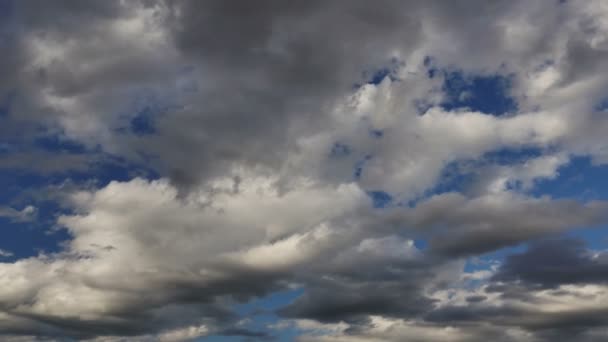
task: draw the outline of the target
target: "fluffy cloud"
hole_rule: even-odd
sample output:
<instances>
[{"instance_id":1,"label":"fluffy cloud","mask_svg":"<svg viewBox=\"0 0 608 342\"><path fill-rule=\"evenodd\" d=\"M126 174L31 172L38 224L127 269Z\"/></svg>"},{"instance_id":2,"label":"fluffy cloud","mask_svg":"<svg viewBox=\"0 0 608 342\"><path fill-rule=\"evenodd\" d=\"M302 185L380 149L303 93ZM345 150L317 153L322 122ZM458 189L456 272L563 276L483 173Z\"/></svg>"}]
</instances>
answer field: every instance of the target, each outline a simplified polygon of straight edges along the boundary
<instances>
[{"instance_id":1,"label":"fluffy cloud","mask_svg":"<svg viewBox=\"0 0 608 342\"><path fill-rule=\"evenodd\" d=\"M552 340L556 335L597 342L606 336L605 254L571 240L544 240L576 228L598 227L607 223L607 203L535 194L538 181L559 179L560 169L577 157L587 157L595 167L608 161L606 104L608 8L602 1L393 1L305 2L297 4L271 0L252 3L225 1L25 1L0 3L0 47L7 52L0 62L0 170L6 178L23 171L46 185L23 190L18 198L3 199L0 215L8 223L27 221L53 222L49 229L65 229L71 237L57 251L0 263L0 333L12 338L180 341L216 334L271 338L268 332L246 328L233 306L280 290L301 288L304 294L274 313L285 319L274 328L297 329L303 341L417 341ZM500 96L514 107L501 114L471 105L480 95L465 87L452 95L447 85L454 74L467 85L480 78L503 81ZM494 262L491 267L465 272L467 259L528 242L530 249ZM109 174L107 181L92 182L108 162L127 168L126 177ZM383 208L373 208L374 193L389 199ZM471 177L457 186L449 186L449 171L455 179ZM501 163L491 157L501 153L514 155ZM21 210L13 208L28 199L34 204ZM45 205L60 200L60 210Z\"/></svg>"},{"instance_id":2,"label":"fluffy cloud","mask_svg":"<svg viewBox=\"0 0 608 342\"><path fill-rule=\"evenodd\" d=\"M605 324L606 298L605 280L591 267L602 267L602 254L587 250L577 240L549 240L531 247L522 254L511 257L502 265L487 273L494 273L490 282L473 283L481 279L488 279L487 275L482 277L464 277L464 283L455 283L449 288L429 292L429 297L434 300L433 307L425 312L423 320L412 318L391 318L371 314L365 318L345 323L322 323L299 319L286 321L272 328L281 329L294 326L301 332L300 341L484 341L489 339L503 341L547 341L559 338L575 339L585 341L600 341L606 338ZM547 255L552 253L559 261L549 257L533 258L540 253ZM530 262L538 263L538 274L531 271ZM574 251L560 255L564 249ZM563 269L556 263L565 264Z\"/></svg>"},{"instance_id":3,"label":"fluffy cloud","mask_svg":"<svg viewBox=\"0 0 608 342\"><path fill-rule=\"evenodd\" d=\"M452 256L475 255L512 245L525 241L576 227L587 227L606 222L606 201L583 204L570 200L554 200L547 198L531 198L506 192L469 199L458 194L451 193L435 196L420 204L413 213L415 225L429 232L433 232L430 241L430 249L438 253Z\"/></svg>"},{"instance_id":4,"label":"fluffy cloud","mask_svg":"<svg viewBox=\"0 0 608 342\"><path fill-rule=\"evenodd\" d=\"M562 240L553 240L538 242L524 253L509 256L499 272L493 278L500 281L518 281L529 284L533 287L554 287L564 284L604 283L607 279L604 279L607 257L605 252L592 252L585 249L584 242L568 239ZM535 266L531 268L533 262Z\"/></svg>"},{"instance_id":5,"label":"fluffy cloud","mask_svg":"<svg viewBox=\"0 0 608 342\"><path fill-rule=\"evenodd\" d=\"M163 180L151 182L136 179L127 183L112 183L97 192L77 192L72 197L76 214L59 217L59 223L66 227L73 237L65 251L59 254L35 257L1 265L2 301L7 317L26 325L23 329L51 335L60 333L78 336L101 334L138 334L161 329L181 329L181 317L191 316L193 321L209 315L208 330L219 330L217 320L234 320L227 305L231 302L265 294L281 285L290 268L318 259L323 252L337 244L328 240L341 229L350 230L341 217L368 205L368 199L355 185L333 188L321 188L310 185L284 195L279 195L269 179L247 179L234 187L233 179L221 179L210 189L184 199L178 198L176 189Z\"/></svg>"}]
</instances>

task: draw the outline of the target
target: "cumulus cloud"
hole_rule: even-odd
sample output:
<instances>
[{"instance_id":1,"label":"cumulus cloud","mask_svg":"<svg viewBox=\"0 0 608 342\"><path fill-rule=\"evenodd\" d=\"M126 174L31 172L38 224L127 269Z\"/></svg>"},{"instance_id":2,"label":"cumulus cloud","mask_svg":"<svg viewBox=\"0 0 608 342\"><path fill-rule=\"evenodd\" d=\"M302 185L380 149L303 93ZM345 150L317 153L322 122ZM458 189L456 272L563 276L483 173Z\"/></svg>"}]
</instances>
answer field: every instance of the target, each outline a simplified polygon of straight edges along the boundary
<instances>
[{"instance_id":1,"label":"cumulus cloud","mask_svg":"<svg viewBox=\"0 0 608 342\"><path fill-rule=\"evenodd\" d=\"M37 331L41 335L63 334L83 337L98 334L114 334L135 335L161 329L181 329L182 316L197 320L208 315L211 322L205 324L209 330L222 330L220 321L235 319L227 306L230 302L262 295L280 286L290 268L319 258L321 253L336 244L328 245L328 240L340 226L340 217L357 209L368 200L357 187L320 188L311 186L280 196L266 179L242 181L236 194L230 180L219 180L212 189L184 199L177 198L177 190L165 181L150 182L136 179L127 183L112 183L97 192L76 192L72 198L76 213L59 217L59 223L66 227L73 237L64 253L35 257L1 265L3 288L2 300L6 315L26 326L23 330Z\"/></svg>"},{"instance_id":2,"label":"cumulus cloud","mask_svg":"<svg viewBox=\"0 0 608 342\"><path fill-rule=\"evenodd\" d=\"M521 242L578 227L588 227L606 222L606 202L602 201L583 204L572 200L555 200L548 198L531 198L507 192L472 198L467 198L459 194L449 193L435 196L418 205L412 216L416 226L429 231L435 230L430 239L430 249L440 254L453 256L474 255L517 244Z\"/></svg>"},{"instance_id":3,"label":"cumulus cloud","mask_svg":"<svg viewBox=\"0 0 608 342\"><path fill-rule=\"evenodd\" d=\"M0 62L0 172L3 177L31 180L18 196L0 199L0 215L7 225L38 220L50 230L65 230L70 237L53 252L22 255L0 248L0 256L17 260L0 263L0 334L16 339L148 340L180 341L218 334L267 340L284 329L297 330L302 341L548 341L560 336L597 342L606 336L605 252L588 249L581 241L554 238L577 228L602 227L607 221L607 201L553 196L538 190L540 181L559 181L560 170L577 157L587 157L595 168L608 162L606 103L608 8L603 1L353 1L262 2L206 1L22 1L0 3L0 48L7 52ZM233 305L296 287L304 294L273 312L283 321L266 330L249 329ZM456 75L466 82L477 79L500 82L501 94L490 94L511 105L503 114L473 104L484 99L471 84L452 95L446 84ZM526 243L529 249L470 271L472 258ZM388 199L376 209L372 196ZM34 204L18 209L14 205L28 200ZM116 163L124 172L102 168ZM491 155L511 155L501 161ZM103 172L104 181L92 181Z\"/></svg>"},{"instance_id":4,"label":"cumulus cloud","mask_svg":"<svg viewBox=\"0 0 608 342\"><path fill-rule=\"evenodd\" d=\"M571 239L563 239L561 240L551 240L538 242L525 252L521 254L510 255L502 266L500 270L493 278L500 281L516 281L533 286L553 287L565 284L605 283L606 252L592 252L586 249L582 241Z\"/></svg>"}]
</instances>

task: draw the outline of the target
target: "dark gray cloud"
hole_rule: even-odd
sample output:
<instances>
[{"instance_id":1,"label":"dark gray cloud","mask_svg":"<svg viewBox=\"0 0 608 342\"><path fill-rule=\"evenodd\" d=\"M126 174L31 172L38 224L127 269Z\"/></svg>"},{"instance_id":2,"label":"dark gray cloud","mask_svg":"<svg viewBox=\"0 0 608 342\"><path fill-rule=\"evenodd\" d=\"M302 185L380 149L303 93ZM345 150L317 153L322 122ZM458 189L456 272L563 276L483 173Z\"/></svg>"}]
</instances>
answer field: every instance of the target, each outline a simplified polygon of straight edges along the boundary
<instances>
[{"instance_id":1,"label":"dark gray cloud","mask_svg":"<svg viewBox=\"0 0 608 342\"><path fill-rule=\"evenodd\" d=\"M493 278L496 281L516 281L534 287L538 286L548 288L566 284L588 284L605 283L608 279L608 258L603 252L599 252L595 255L587 249L583 241L574 239L558 239L554 240L545 240L534 243L523 253L510 255Z\"/></svg>"},{"instance_id":2,"label":"dark gray cloud","mask_svg":"<svg viewBox=\"0 0 608 342\"><path fill-rule=\"evenodd\" d=\"M200 80L192 107L159 120L159 136L150 138L155 153L160 153L170 175L178 184L187 185L232 166L236 162L280 169L300 137L317 131L330 122L326 114L328 109L335 105L335 100L351 91L354 84L363 81L362 72L388 64L394 44L416 46L420 34L420 26L413 18L413 13L406 10L406 3L390 1L378 6L363 2L352 2L346 8L342 4L313 1L300 4L287 4L276 0L244 6L235 2L212 1L208 2L187 1L172 4L173 19L170 24L178 49L183 52ZM192 150L192 146L208 146L204 149Z\"/></svg>"},{"instance_id":3,"label":"dark gray cloud","mask_svg":"<svg viewBox=\"0 0 608 342\"><path fill-rule=\"evenodd\" d=\"M454 192L435 196L419 204L412 213L413 224L430 233L430 251L448 257L459 257L481 254L523 242L577 227L589 227L605 221L606 202L592 202L585 204L572 200L558 200L513 196L507 193L483 196L470 199Z\"/></svg>"},{"instance_id":4,"label":"dark gray cloud","mask_svg":"<svg viewBox=\"0 0 608 342\"><path fill-rule=\"evenodd\" d=\"M394 276L390 279L384 279L380 277L371 277L367 280L361 280L333 275L329 276L334 279L307 282L306 292L293 303L280 311L283 316L289 318L304 318L327 322L338 322L342 321L351 322L365 321L369 315L378 315L407 318L415 317L428 310L432 307L433 301L422 294L422 288L431 278L429 272L414 269L403 269L402 273L407 271L411 278L406 278L403 274L399 276ZM360 269L362 275L367 271L374 272L369 269ZM380 264L374 267L382 267Z\"/></svg>"},{"instance_id":5,"label":"dark gray cloud","mask_svg":"<svg viewBox=\"0 0 608 342\"><path fill-rule=\"evenodd\" d=\"M483 341L489 339L509 341L551 341L557 338L578 339L585 341L600 341L603 335L602 331L608 323L605 318L606 307L602 304L606 296L604 254L589 251L579 239L552 239L533 243L525 252L508 256L480 293L462 289L463 295L453 292L454 298L462 296L462 300L457 303L446 303L441 299L425 296L429 293L421 291L423 286L432 286L433 282L428 275L436 273L440 264L428 265L418 268L411 261L408 268L403 270L404 278L382 277L377 264L375 269L357 268L361 275L368 274L377 287L367 286L362 277L357 281L350 278L334 276L318 289L313 283L309 283L311 287L304 295L281 312L288 317L313 319L326 323L325 329L332 329L329 323L346 322L349 326L338 334L327 333L340 341L355 338L384 339L394 341L404 338L410 338L414 340L441 340L446 337L441 334L442 329L453 329L444 332L457 341ZM384 317L387 321L379 325L368 316ZM310 341L332 341L330 337L326 339L310 337ZM586 291L585 286L599 286ZM411 323L422 316L424 321ZM561 309L555 309L552 305L560 305ZM429 335L427 329L436 333ZM444 288L436 284L438 290Z\"/></svg>"},{"instance_id":6,"label":"dark gray cloud","mask_svg":"<svg viewBox=\"0 0 608 342\"><path fill-rule=\"evenodd\" d=\"M412 241L393 236L374 239L364 240L355 248L343 251L333 258L315 266L315 276L301 279L296 275L296 281L306 284L305 293L279 312L287 318L312 319L324 322L338 323L342 321L354 323L356 325L366 323L368 315L379 315L400 318L413 318L431 310L435 301L427 295L426 290L445 288L454 278L462 264L431 257L424 254L414 247Z\"/></svg>"},{"instance_id":7,"label":"dark gray cloud","mask_svg":"<svg viewBox=\"0 0 608 342\"><path fill-rule=\"evenodd\" d=\"M271 0L246 6L232 2L209 1L159 2L92 2L89 7L64 1L53 6L31 0L14 4L15 20L20 28L17 39L26 42L23 81L13 83L19 87L20 99L13 108L19 119L46 120L69 136L83 140L90 146L101 145L106 151L138 159L142 153L156 157L151 160L160 172L184 187L243 164L281 169L299 141L332 123L327 112L352 91L353 85L364 81L362 74L385 67L393 59L407 59L425 49L432 55L436 31L452 33L451 44L462 43L462 51L482 51L479 66L496 68L515 56L505 41L505 29L497 18L508 20L521 14L518 6L502 0L492 5L476 0L465 6L423 1L385 1L378 5L365 2L309 2L293 5ZM156 124L157 136L133 137L116 134L116 129L125 126L141 107L133 98L139 96L148 97L169 107ZM477 22L470 7L492 19ZM471 38L480 26L484 27L485 39ZM136 40L129 40L137 30L144 30ZM454 63L446 53L446 65ZM550 26L550 17L540 23Z\"/></svg>"},{"instance_id":8,"label":"dark gray cloud","mask_svg":"<svg viewBox=\"0 0 608 342\"><path fill-rule=\"evenodd\" d=\"M604 252L594 252L586 248L585 243L580 240L569 238L543 240L533 243L523 252L509 255L498 269L482 292L466 297L466 301L457 304L443 305L425 314L425 319L436 324L460 327L469 327L481 324L509 329L523 329L528 335L525 340L538 341L550 341L556 338L589 341L600 341L603 337L602 331L608 323L605 318L607 310L604 303L606 274L605 257ZM495 330L495 336L502 334ZM517 337L509 340L518 341ZM482 331L475 327L474 331Z\"/></svg>"},{"instance_id":9,"label":"dark gray cloud","mask_svg":"<svg viewBox=\"0 0 608 342\"><path fill-rule=\"evenodd\" d=\"M550 341L556 338L579 339L584 339L585 335L597 328L603 328L608 323L604 317L606 313L605 309L580 310L575 312L553 313L542 313L524 310L513 307L499 308L477 308L468 306L451 307L438 310L427 316L428 320L437 324L455 326L469 326L484 323L507 329L515 327L522 328L530 333L531 340ZM504 331L495 330L491 336L504 336ZM517 341L516 337L508 340Z\"/></svg>"}]
</instances>

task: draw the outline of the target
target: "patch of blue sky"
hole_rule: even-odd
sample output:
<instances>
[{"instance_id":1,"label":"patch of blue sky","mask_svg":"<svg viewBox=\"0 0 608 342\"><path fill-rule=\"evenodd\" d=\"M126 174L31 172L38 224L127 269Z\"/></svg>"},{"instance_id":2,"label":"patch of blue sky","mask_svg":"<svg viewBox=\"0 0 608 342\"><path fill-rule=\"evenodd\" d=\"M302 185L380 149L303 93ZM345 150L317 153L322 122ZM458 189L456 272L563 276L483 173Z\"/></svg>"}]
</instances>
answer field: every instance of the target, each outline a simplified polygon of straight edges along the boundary
<instances>
[{"instance_id":1,"label":"patch of blue sky","mask_svg":"<svg viewBox=\"0 0 608 342\"><path fill-rule=\"evenodd\" d=\"M512 165L524 162L531 159L537 158L543 155L544 151L542 149L535 147L524 147L520 148L503 148L491 151L484 154L481 159L483 163L489 163L499 165Z\"/></svg>"},{"instance_id":2,"label":"patch of blue sky","mask_svg":"<svg viewBox=\"0 0 608 342\"><path fill-rule=\"evenodd\" d=\"M421 194L405 202L396 203L399 206L404 206L412 208L433 196L453 192L464 192L473 181L475 176L473 172L467 170L462 161L455 161L447 164L443 169L440 174L436 185L426 190Z\"/></svg>"},{"instance_id":3,"label":"patch of blue sky","mask_svg":"<svg viewBox=\"0 0 608 342\"><path fill-rule=\"evenodd\" d=\"M424 251L425 250L428 248L428 242L426 239L420 238L414 238L413 241L416 248L416 249Z\"/></svg>"},{"instance_id":4,"label":"patch of blue sky","mask_svg":"<svg viewBox=\"0 0 608 342\"><path fill-rule=\"evenodd\" d=\"M50 152L65 152L78 154L87 152L87 147L79 142L62 137L58 135L44 135L34 139L33 146Z\"/></svg>"},{"instance_id":5,"label":"patch of blue sky","mask_svg":"<svg viewBox=\"0 0 608 342\"><path fill-rule=\"evenodd\" d=\"M151 180L159 178L159 174L154 170L145 165L137 164L129 162L122 158L114 157L104 154L89 154L91 162L88 169L78 170L73 170L67 169L62 172L55 172L47 175L41 174L37 174L36 171L24 169L7 169L0 171L3 173L2 177L8 177L1 181L12 179L12 183L19 186L19 191L30 188L53 184L58 184L68 180L75 184L92 183L98 187L103 187L112 181L128 181L136 177L139 177Z\"/></svg>"},{"instance_id":6,"label":"patch of blue sky","mask_svg":"<svg viewBox=\"0 0 608 342\"><path fill-rule=\"evenodd\" d=\"M546 179L538 180L535 187L531 193L537 196L548 195L554 198L571 198L585 202L591 200L608 200L608 194L608 165L594 165L589 157L573 157L569 163L557 169L558 177L551 179Z\"/></svg>"},{"instance_id":7,"label":"patch of blue sky","mask_svg":"<svg viewBox=\"0 0 608 342\"><path fill-rule=\"evenodd\" d=\"M392 70L388 68L384 68L377 70L371 74L367 83L372 84L378 84L382 82L387 77L392 80L396 80L392 74Z\"/></svg>"},{"instance_id":8,"label":"patch of blue sky","mask_svg":"<svg viewBox=\"0 0 608 342\"><path fill-rule=\"evenodd\" d=\"M278 323L281 319L274 313L279 309L287 306L303 294L305 290L302 288L290 289L292 290L278 291L270 294L264 297L255 299L243 304L236 304L234 307L235 312L244 319L248 319L247 323L242 327L252 331L268 331L268 327ZM291 341L300 333L293 327L288 326L275 331L276 335L274 340L283 341ZM233 341L231 340L225 340L217 339L217 341ZM206 338L205 341L210 340Z\"/></svg>"},{"instance_id":9,"label":"patch of blue sky","mask_svg":"<svg viewBox=\"0 0 608 342\"><path fill-rule=\"evenodd\" d=\"M393 197L388 193L384 191L367 191L367 195L369 196L372 201L372 204L374 208L379 209L388 207L392 205L393 203Z\"/></svg>"},{"instance_id":10,"label":"patch of blue sky","mask_svg":"<svg viewBox=\"0 0 608 342\"><path fill-rule=\"evenodd\" d=\"M235 311L240 315L245 316L249 315L258 311L266 311L270 312L276 310L289 304L305 293L303 288L296 288L288 290L275 292L265 297L254 299L246 303L240 304L236 304L234 307Z\"/></svg>"},{"instance_id":11,"label":"patch of blue sky","mask_svg":"<svg viewBox=\"0 0 608 342\"><path fill-rule=\"evenodd\" d=\"M58 215L70 214L71 210L61 204L57 192L52 186L58 187L66 181L77 187L91 185L102 187L113 181L127 181L137 176L143 176L148 179L158 178L158 174L151 170L109 157L105 157L94 163L90 170L72 171L68 170L62 173L44 174L38 174L32 171L16 169L0 169L0 186L4 191L0 192L0 206L5 206L20 210L29 205L37 207L37 218L30 222L16 222L6 218L0 218L0 248L14 253L12 260L36 255L40 252L52 253L60 251L62 243L70 239L68 232L60 227L55 226ZM77 150L81 147L69 145L53 140L45 140L44 145L50 149L61 149Z\"/></svg>"},{"instance_id":12,"label":"patch of blue sky","mask_svg":"<svg viewBox=\"0 0 608 342\"><path fill-rule=\"evenodd\" d=\"M33 189L42 189L48 185L48 178L32 174L28 174L13 170L0 170L0 185L4 190L0 195L0 205L10 207L16 210L21 210L30 204L37 208L37 215L33 221L17 221L4 217L0 218L0 249L7 250L14 254L10 259L14 260L35 255L42 251L52 253L60 250L60 244L69 239L67 231L55 228L56 216L67 212L56 200L46 200L36 199L32 201L27 195L27 191ZM0 261L11 261L5 258Z\"/></svg>"},{"instance_id":13,"label":"patch of blue sky","mask_svg":"<svg viewBox=\"0 0 608 342\"><path fill-rule=\"evenodd\" d=\"M498 116L517 111L518 106L516 100L509 94L511 87L512 80L507 76L497 74L493 75L469 75L459 71L443 71L444 81L442 88L445 94L445 100L440 104L444 110L450 111L461 109L466 109L470 110Z\"/></svg>"},{"instance_id":14,"label":"patch of blue sky","mask_svg":"<svg viewBox=\"0 0 608 342\"><path fill-rule=\"evenodd\" d=\"M153 134L157 132L155 124L154 111L149 107L145 107L135 115L130 121L130 131L137 135L142 135Z\"/></svg>"},{"instance_id":15,"label":"patch of blue sky","mask_svg":"<svg viewBox=\"0 0 608 342\"><path fill-rule=\"evenodd\" d=\"M442 89L445 95L445 100L440 104L443 109L449 111L462 109L466 109L470 110L498 116L517 111L518 107L517 101L509 94L512 86L512 80L510 76L498 74L484 75L486 74L468 74L458 70L449 70L440 67L432 56L426 56L423 62L428 78L443 77L443 82ZM419 111L423 113L427 110L422 102L419 107Z\"/></svg>"},{"instance_id":16,"label":"patch of blue sky","mask_svg":"<svg viewBox=\"0 0 608 342\"><path fill-rule=\"evenodd\" d=\"M11 207L20 211L28 205L33 205L37 210L35 218L30 221L15 221L8 218L0 218L0 249L8 250L14 254L11 258L18 259L37 255L41 252L50 253L61 251L61 244L70 239L69 232L55 225L58 215L71 213L70 211L59 203L56 198L49 197L48 199L41 198L29 199L26 191L37 188L41 189L47 186L47 182L37 177L20 176L10 190L10 195L2 195L1 205ZM7 177L6 172L0 172L0 178L4 184Z\"/></svg>"},{"instance_id":17,"label":"patch of blue sky","mask_svg":"<svg viewBox=\"0 0 608 342\"><path fill-rule=\"evenodd\" d=\"M568 238L573 238L585 241L589 249L596 250L604 250L608 249L608 225L599 225L601 226L574 229L567 231L561 235Z\"/></svg>"},{"instance_id":18,"label":"patch of blue sky","mask_svg":"<svg viewBox=\"0 0 608 342\"><path fill-rule=\"evenodd\" d=\"M605 98L601 100L596 104L594 109L598 112L604 112L608 111L608 97Z\"/></svg>"},{"instance_id":19,"label":"patch of blue sky","mask_svg":"<svg viewBox=\"0 0 608 342\"><path fill-rule=\"evenodd\" d=\"M56 228L51 224L47 226L42 224L49 221L47 216L47 220L35 222L13 222L6 218L0 218L0 249L11 252L12 256L0 258L0 262L9 262L38 255L41 253L45 254L58 252L62 250L62 246L65 242L70 240L70 236L67 230ZM46 215L43 209L39 208L39 217Z\"/></svg>"},{"instance_id":20,"label":"patch of blue sky","mask_svg":"<svg viewBox=\"0 0 608 342\"><path fill-rule=\"evenodd\" d=\"M3 190L0 194L0 203L5 205L15 199L22 195L24 190L31 189L39 189L49 184L50 177L28 172L23 172L22 170L4 169L0 169L0 186Z\"/></svg>"}]
</instances>

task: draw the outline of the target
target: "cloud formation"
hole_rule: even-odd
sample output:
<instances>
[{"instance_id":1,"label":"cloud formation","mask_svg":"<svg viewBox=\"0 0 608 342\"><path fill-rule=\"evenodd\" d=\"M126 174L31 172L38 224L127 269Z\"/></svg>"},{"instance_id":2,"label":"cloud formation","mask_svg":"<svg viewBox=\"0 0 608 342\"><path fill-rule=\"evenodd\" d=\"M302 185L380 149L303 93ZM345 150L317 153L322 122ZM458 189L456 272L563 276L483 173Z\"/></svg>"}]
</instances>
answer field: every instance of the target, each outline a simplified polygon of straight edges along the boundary
<instances>
[{"instance_id":1,"label":"cloud formation","mask_svg":"<svg viewBox=\"0 0 608 342\"><path fill-rule=\"evenodd\" d=\"M606 340L606 252L579 239L563 238L564 234L606 227L608 203L602 195L590 202L579 196L557 196L539 185L560 181L560 171L577 158L587 158L593 168L608 163L606 100L608 35L608 6L602 1L329 1L286 2L282 1L22 1L0 3L0 46L5 53L0 62L0 175L23 187L0 198L0 218L6 231L32 221L49 232L66 231L69 238L52 251L23 256L2 244L0 270L0 334L10 339L187 341L217 334L269 341L290 330L302 341L550 341L558 337L586 341ZM296 289L300 296L268 311L277 322L260 327L237 310L238 305Z\"/></svg>"}]
</instances>

